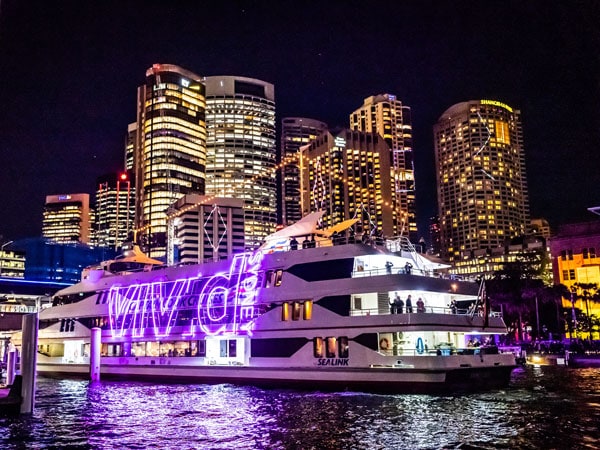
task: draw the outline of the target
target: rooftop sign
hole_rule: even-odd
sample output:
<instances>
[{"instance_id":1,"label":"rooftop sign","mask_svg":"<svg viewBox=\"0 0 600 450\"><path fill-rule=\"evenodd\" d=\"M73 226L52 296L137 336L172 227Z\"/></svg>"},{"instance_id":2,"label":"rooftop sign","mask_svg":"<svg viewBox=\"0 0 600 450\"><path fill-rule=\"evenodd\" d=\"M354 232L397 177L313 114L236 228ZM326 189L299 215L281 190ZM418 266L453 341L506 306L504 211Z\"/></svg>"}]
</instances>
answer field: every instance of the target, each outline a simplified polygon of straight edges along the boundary
<instances>
[{"instance_id":1,"label":"rooftop sign","mask_svg":"<svg viewBox=\"0 0 600 450\"><path fill-rule=\"evenodd\" d=\"M485 105L489 105L498 106L503 108L507 110L512 113L514 109L504 103L498 101L492 100L487 100L483 99L485 100L480 100L480 103Z\"/></svg>"}]
</instances>

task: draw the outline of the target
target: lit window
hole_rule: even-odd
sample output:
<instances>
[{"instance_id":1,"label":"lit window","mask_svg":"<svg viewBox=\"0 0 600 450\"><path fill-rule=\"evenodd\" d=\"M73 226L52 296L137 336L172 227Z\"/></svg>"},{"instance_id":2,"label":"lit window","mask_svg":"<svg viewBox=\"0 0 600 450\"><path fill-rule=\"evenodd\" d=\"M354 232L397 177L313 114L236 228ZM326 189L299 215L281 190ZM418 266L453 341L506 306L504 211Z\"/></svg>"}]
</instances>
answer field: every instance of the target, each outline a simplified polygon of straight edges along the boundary
<instances>
[{"instance_id":1,"label":"lit window","mask_svg":"<svg viewBox=\"0 0 600 450\"><path fill-rule=\"evenodd\" d=\"M312 318L313 302L310 300L304 301L303 318L305 320L311 320Z\"/></svg>"},{"instance_id":2,"label":"lit window","mask_svg":"<svg viewBox=\"0 0 600 450\"><path fill-rule=\"evenodd\" d=\"M275 277L274 286L281 286L282 276L283 271L281 270L277 270L275 274Z\"/></svg>"},{"instance_id":3,"label":"lit window","mask_svg":"<svg viewBox=\"0 0 600 450\"><path fill-rule=\"evenodd\" d=\"M301 306L299 302L293 302L292 305L292 320L296 321L300 319L300 306Z\"/></svg>"},{"instance_id":4,"label":"lit window","mask_svg":"<svg viewBox=\"0 0 600 450\"><path fill-rule=\"evenodd\" d=\"M288 302L282 304L282 318L281 316L282 321L288 321L290 318L290 306Z\"/></svg>"},{"instance_id":5,"label":"lit window","mask_svg":"<svg viewBox=\"0 0 600 450\"><path fill-rule=\"evenodd\" d=\"M336 356L337 344L337 339L334 337L327 337L326 340L326 357L329 358L333 358Z\"/></svg>"},{"instance_id":6,"label":"lit window","mask_svg":"<svg viewBox=\"0 0 600 450\"><path fill-rule=\"evenodd\" d=\"M324 352L324 345L323 338L317 337L315 337L313 343L313 349L314 357L317 358L323 358Z\"/></svg>"},{"instance_id":7,"label":"lit window","mask_svg":"<svg viewBox=\"0 0 600 450\"><path fill-rule=\"evenodd\" d=\"M338 338L338 354L340 358L348 358L349 353L349 349L348 338L349 337L343 336Z\"/></svg>"}]
</instances>

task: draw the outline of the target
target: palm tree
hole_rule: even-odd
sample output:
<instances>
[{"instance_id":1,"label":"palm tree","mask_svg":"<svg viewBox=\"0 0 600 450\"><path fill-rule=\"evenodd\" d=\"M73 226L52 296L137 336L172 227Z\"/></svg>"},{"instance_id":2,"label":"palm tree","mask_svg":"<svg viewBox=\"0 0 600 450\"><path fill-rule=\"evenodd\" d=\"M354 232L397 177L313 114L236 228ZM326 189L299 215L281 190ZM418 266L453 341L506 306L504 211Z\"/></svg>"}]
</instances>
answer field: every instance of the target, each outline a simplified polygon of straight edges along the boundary
<instances>
[{"instance_id":1,"label":"palm tree","mask_svg":"<svg viewBox=\"0 0 600 450\"><path fill-rule=\"evenodd\" d=\"M572 285L573 291L576 297L585 300L587 323L587 330L589 333L589 340L592 341L592 324L591 317L589 309L589 301L591 300L595 302L600 301L600 293L599 288L597 283L583 283L577 282Z\"/></svg>"},{"instance_id":2,"label":"palm tree","mask_svg":"<svg viewBox=\"0 0 600 450\"><path fill-rule=\"evenodd\" d=\"M594 330L598 330L599 334L599 338L600 336L600 318L598 315L592 314L590 318L591 327L590 331L590 335L593 341L593 334Z\"/></svg>"},{"instance_id":3,"label":"palm tree","mask_svg":"<svg viewBox=\"0 0 600 450\"><path fill-rule=\"evenodd\" d=\"M542 334L539 318L539 304L546 305L553 304L556 309L556 330L561 335L565 328L561 326L560 309L557 305L564 294L568 296L568 290L564 285L549 286L543 276L545 272L545 260L538 255L532 254L522 254L513 262L505 263L502 269L495 272L492 279L486 282L486 289L493 305L500 305L504 314L507 323L513 323L520 341L523 337L523 326L525 322L535 323L535 336L539 338Z\"/></svg>"},{"instance_id":4,"label":"palm tree","mask_svg":"<svg viewBox=\"0 0 600 450\"><path fill-rule=\"evenodd\" d=\"M565 329L565 320L563 316L563 307L562 302L563 298L570 298L570 292L567 286L563 284L557 284L550 286L546 286L543 293L543 303L551 304L554 306L556 321L556 330L560 336L564 335Z\"/></svg>"}]
</instances>

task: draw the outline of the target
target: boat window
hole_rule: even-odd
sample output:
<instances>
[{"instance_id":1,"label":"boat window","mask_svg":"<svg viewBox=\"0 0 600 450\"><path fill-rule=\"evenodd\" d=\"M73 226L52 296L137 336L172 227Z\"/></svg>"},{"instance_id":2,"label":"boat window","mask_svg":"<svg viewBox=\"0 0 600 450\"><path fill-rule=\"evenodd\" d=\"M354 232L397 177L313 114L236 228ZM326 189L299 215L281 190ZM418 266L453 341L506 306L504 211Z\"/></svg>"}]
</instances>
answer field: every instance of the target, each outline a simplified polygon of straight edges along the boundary
<instances>
[{"instance_id":1,"label":"boat window","mask_svg":"<svg viewBox=\"0 0 600 450\"><path fill-rule=\"evenodd\" d=\"M339 259L297 264L289 268L287 271L293 275L303 280L311 282L316 281L323 281L337 279L351 278L351 275L354 268L354 258L346 258L344 259Z\"/></svg>"},{"instance_id":2,"label":"boat window","mask_svg":"<svg viewBox=\"0 0 600 450\"><path fill-rule=\"evenodd\" d=\"M75 322L73 319L61 319L60 333L61 332L74 332Z\"/></svg>"},{"instance_id":3,"label":"boat window","mask_svg":"<svg viewBox=\"0 0 600 450\"><path fill-rule=\"evenodd\" d=\"M296 321L300 319L300 303L298 302L293 302L292 305L292 320Z\"/></svg>"},{"instance_id":4,"label":"boat window","mask_svg":"<svg viewBox=\"0 0 600 450\"><path fill-rule=\"evenodd\" d=\"M144 342L135 342L131 344L131 352L132 356L143 357L141 356L146 356L146 343Z\"/></svg>"},{"instance_id":5,"label":"boat window","mask_svg":"<svg viewBox=\"0 0 600 450\"><path fill-rule=\"evenodd\" d=\"M268 270L266 273L264 284L265 287L268 288L273 286L277 287L281 285L283 271L284 270L281 269L277 270Z\"/></svg>"},{"instance_id":6,"label":"boat window","mask_svg":"<svg viewBox=\"0 0 600 450\"><path fill-rule=\"evenodd\" d=\"M228 341L226 340L220 340L220 357L224 358L227 357L227 351Z\"/></svg>"},{"instance_id":7,"label":"boat window","mask_svg":"<svg viewBox=\"0 0 600 450\"><path fill-rule=\"evenodd\" d=\"M281 320L284 321L288 321L290 318L290 307L289 303L286 302L282 304L282 315Z\"/></svg>"},{"instance_id":8,"label":"boat window","mask_svg":"<svg viewBox=\"0 0 600 450\"><path fill-rule=\"evenodd\" d=\"M252 343L250 349L251 357L274 358L289 358L306 345L309 340L303 337L296 337L294 338L267 338L263 339L259 338L252 339Z\"/></svg>"},{"instance_id":9,"label":"boat window","mask_svg":"<svg viewBox=\"0 0 600 450\"><path fill-rule=\"evenodd\" d=\"M324 352L324 345L323 338L317 337L315 337L313 343L313 349L314 357L317 358L323 358Z\"/></svg>"},{"instance_id":10,"label":"boat window","mask_svg":"<svg viewBox=\"0 0 600 450\"><path fill-rule=\"evenodd\" d=\"M93 295L97 295L95 291L89 292L80 292L72 294L58 296L54 296L52 306L56 306L74 303L78 302L87 298Z\"/></svg>"},{"instance_id":11,"label":"boat window","mask_svg":"<svg viewBox=\"0 0 600 450\"><path fill-rule=\"evenodd\" d=\"M282 278L283 270L279 269L281 270L277 270L275 274L274 286L280 286L282 281Z\"/></svg>"},{"instance_id":12,"label":"boat window","mask_svg":"<svg viewBox=\"0 0 600 450\"><path fill-rule=\"evenodd\" d=\"M329 358L334 358L336 355L337 339L334 337L327 337L326 340L326 357Z\"/></svg>"},{"instance_id":13,"label":"boat window","mask_svg":"<svg viewBox=\"0 0 600 450\"><path fill-rule=\"evenodd\" d=\"M312 300L308 300L304 302L303 315L303 319L306 320L311 320L312 318L312 308L313 304Z\"/></svg>"},{"instance_id":14,"label":"boat window","mask_svg":"<svg viewBox=\"0 0 600 450\"><path fill-rule=\"evenodd\" d=\"M195 353L193 349L192 350L192 355L195 356L205 357L206 355L206 341L204 340L200 340L198 341L197 342L197 348Z\"/></svg>"},{"instance_id":15,"label":"boat window","mask_svg":"<svg viewBox=\"0 0 600 450\"><path fill-rule=\"evenodd\" d=\"M348 348L349 350L348 338L347 336L343 336L338 338L338 352L339 358L348 358L349 354Z\"/></svg>"},{"instance_id":16,"label":"boat window","mask_svg":"<svg viewBox=\"0 0 600 450\"><path fill-rule=\"evenodd\" d=\"M262 286L268 288L271 287L273 285L273 281L274 271L270 270L269 269L266 273L264 280L264 286Z\"/></svg>"},{"instance_id":17,"label":"boat window","mask_svg":"<svg viewBox=\"0 0 600 450\"><path fill-rule=\"evenodd\" d=\"M120 344L103 344L101 348L101 356L121 356L122 354L122 345Z\"/></svg>"},{"instance_id":18,"label":"boat window","mask_svg":"<svg viewBox=\"0 0 600 450\"><path fill-rule=\"evenodd\" d=\"M96 300L96 304L106 304L108 300L108 291L103 291L99 292L97 297Z\"/></svg>"},{"instance_id":19,"label":"boat window","mask_svg":"<svg viewBox=\"0 0 600 450\"><path fill-rule=\"evenodd\" d=\"M160 344L157 342L146 342L146 356L155 356L155 357L159 356L160 348Z\"/></svg>"},{"instance_id":20,"label":"boat window","mask_svg":"<svg viewBox=\"0 0 600 450\"><path fill-rule=\"evenodd\" d=\"M228 348L229 352L228 356L231 357L236 357L237 355L237 341L234 339L228 341Z\"/></svg>"}]
</instances>

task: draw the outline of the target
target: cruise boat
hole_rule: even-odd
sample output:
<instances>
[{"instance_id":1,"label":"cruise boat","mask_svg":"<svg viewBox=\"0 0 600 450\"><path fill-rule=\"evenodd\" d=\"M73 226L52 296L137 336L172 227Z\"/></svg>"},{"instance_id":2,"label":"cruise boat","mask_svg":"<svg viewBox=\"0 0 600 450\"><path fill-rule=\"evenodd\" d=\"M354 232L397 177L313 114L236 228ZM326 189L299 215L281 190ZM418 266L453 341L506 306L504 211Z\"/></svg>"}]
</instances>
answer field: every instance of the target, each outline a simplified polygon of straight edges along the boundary
<instances>
[{"instance_id":1,"label":"cruise boat","mask_svg":"<svg viewBox=\"0 0 600 450\"><path fill-rule=\"evenodd\" d=\"M95 326L101 330L100 374L102 378L163 380L181 382L232 383L321 389L433 393L507 386L516 361L513 354L498 352L497 336L506 332L501 315L488 309L480 284L451 278L442 274L447 267L418 253L405 240L362 239L347 232L355 221L351 220L327 230L318 230L319 212L271 236L259 250L236 255L231 259L195 265L165 266L138 253L85 270L81 282L55 293L51 306L40 311L37 373L49 376L85 376L90 374L90 337ZM399 296L404 307L392 303ZM412 308L406 304L410 295Z\"/></svg>"}]
</instances>

